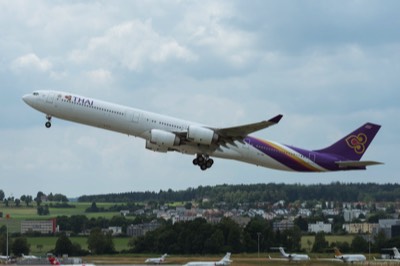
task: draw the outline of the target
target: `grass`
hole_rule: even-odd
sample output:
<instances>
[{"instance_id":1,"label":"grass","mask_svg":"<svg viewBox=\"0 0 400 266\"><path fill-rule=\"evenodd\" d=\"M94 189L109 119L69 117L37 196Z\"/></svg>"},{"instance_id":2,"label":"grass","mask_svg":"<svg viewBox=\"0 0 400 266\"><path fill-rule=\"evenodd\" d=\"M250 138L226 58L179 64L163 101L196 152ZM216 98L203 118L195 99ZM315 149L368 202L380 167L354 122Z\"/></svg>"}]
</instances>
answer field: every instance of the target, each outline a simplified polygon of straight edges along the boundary
<instances>
[{"instance_id":1,"label":"grass","mask_svg":"<svg viewBox=\"0 0 400 266\"><path fill-rule=\"evenodd\" d=\"M263 265L270 266L296 265L319 266L328 266L339 265L342 263L335 262L314 260L299 262L294 262L269 260L263 255L258 258L257 254L233 254L231 258L233 261L231 265L233 266L237 265L244 266ZM117 264L122 265L143 264L146 259L152 257L158 257L162 254L130 254L132 255L108 256L88 256L82 259L84 262L93 263L97 265L108 265ZM190 261L219 261L225 254L219 254L221 255L199 256L173 255L168 256L166 260L166 265L172 264L175 265L182 265ZM371 265L383 265L372 262Z\"/></svg>"},{"instance_id":2,"label":"grass","mask_svg":"<svg viewBox=\"0 0 400 266\"><path fill-rule=\"evenodd\" d=\"M120 212L107 212L85 213L86 209L91 206L91 203L86 203L74 202L69 204L73 206L74 204L75 208L58 208L50 207L49 209L50 215L38 216L36 206L28 206L22 205L19 207L13 206L9 207L5 207L3 203L0 203L0 210L3 214L3 220L0 217L0 227L7 224L10 233L19 233L21 230L21 220L36 220L56 218L58 216L63 216L84 215L89 219L94 218L103 217L110 220L114 216L120 215ZM97 207L106 209L117 204L123 204L121 203L96 203ZM4 218L8 214L10 215L10 219L4 219ZM135 217L126 217L129 219L133 219ZM85 244L80 246L85 247Z\"/></svg>"},{"instance_id":3,"label":"grass","mask_svg":"<svg viewBox=\"0 0 400 266\"><path fill-rule=\"evenodd\" d=\"M91 206L91 203L84 203L74 202L69 204L76 206L73 208L49 208L50 215L44 216L37 215L36 206L6 207L0 202L1 213L3 211L3 218L6 214L10 214L11 219L0 219L0 226L7 224L11 233L20 231L20 224L22 220L29 219L47 219L59 216L86 215L89 219L100 217L110 218L120 213L116 212L85 213L85 209ZM106 256L89 256L84 258L84 261L99 264L124 264L143 263L146 258L153 257L157 257L161 254L131 254L127 255ZM267 253L260 254L260 259L257 254L233 254L232 258L235 262L231 265L287 265L287 262L270 261L266 260ZM42 256L49 250L54 249L58 237L28 237L28 242L31 248L31 253L35 255ZM221 259L224 254L213 256L170 256L167 261L171 264L183 264L189 261L217 261ZM354 236L350 235L339 236L327 235L324 237L330 244L336 242L346 242L351 243ZM130 238L113 238L116 251L120 251L128 249L128 242ZM301 247L309 253L316 236L302 236ZM71 242L80 244L83 249L87 249L87 237L71 237ZM303 262L295 264L314 266L325 265L337 265L336 263L326 262L322 262L315 260L308 262ZM119 203L96 203L99 208L107 208ZM320 257L329 257L333 254L325 253L327 254L310 254L311 258ZM271 257L279 257L279 254L272 253Z\"/></svg>"},{"instance_id":4,"label":"grass","mask_svg":"<svg viewBox=\"0 0 400 266\"><path fill-rule=\"evenodd\" d=\"M329 245L331 245L331 243L344 242L348 242L350 245L354 237L353 235L325 235L325 240L328 241ZM310 252L314 242L315 238L315 236L313 235L306 235L301 237L301 247L308 252Z\"/></svg>"},{"instance_id":5,"label":"grass","mask_svg":"<svg viewBox=\"0 0 400 266\"><path fill-rule=\"evenodd\" d=\"M54 249L58 237L27 237L28 242L30 245L31 253L35 255L42 256L50 250ZM129 249L128 242L131 239L127 237L122 238L118 237L119 238L113 238L113 240L116 251L120 252L120 251ZM70 237L71 243L77 243L84 249L88 250L87 243L87 237Z\"/></svg>"},{"instance_id":6,"label":"grass","mask_svg":"<svg viewBox=\"0 0 400 266\"><path fill-rule=\"evenodd\" d=\"M2 203L0 203L1 210L2 211L4 218L6 214L10 214L12 219L23 219L42 218L42 216L37 215L37 210L36 203L32 203L28 206L25 206L25 204L21 204L20 207L13 206L7 207ZM59 208L49 207L50 217L54 217L64 215L68 216L73 215L77 215L81 214L86 215L85 210L92 205L88 202L73 202L68 204L76 207L72 208ZM119 204L124 204L122 203L96 203L97 207L102 208L102 207L106 209L112 206ZM103 216L110 213L113 215L118 214L118 212L100 212L95 216ZM43 206L51 203L42 203L41 205Z\"/></svg>"},{"instance_id":7,"label":"grass","mask_svg":"<svg viewBox=\"0 0 400 266\"><path fill-rule=\"evenodd\" d=\"M4 218L8 214L10 215L10 219L0 219L0 226L8 224L11 233L16 232L20 232L20 223L22 220L43 219L47 219L54 218L58 216L62 216L85 215L89 219L93 218L102 217L109 219L116 215L119 215L119 212L108 212L86 213L85 212L86 209L91 206L91 203L85 203L75 202L69 204L75 206L75 208L58 208L50 207L49 209L50 215L39 216L37 213L37 209L35 203L31 203L32 205L28 206L22 205L19 207L13 206L7 207L2 203L0 203L2 213ZM97 203L97 207L106 209L118 203Z\"/></svg>"}]
</instances>

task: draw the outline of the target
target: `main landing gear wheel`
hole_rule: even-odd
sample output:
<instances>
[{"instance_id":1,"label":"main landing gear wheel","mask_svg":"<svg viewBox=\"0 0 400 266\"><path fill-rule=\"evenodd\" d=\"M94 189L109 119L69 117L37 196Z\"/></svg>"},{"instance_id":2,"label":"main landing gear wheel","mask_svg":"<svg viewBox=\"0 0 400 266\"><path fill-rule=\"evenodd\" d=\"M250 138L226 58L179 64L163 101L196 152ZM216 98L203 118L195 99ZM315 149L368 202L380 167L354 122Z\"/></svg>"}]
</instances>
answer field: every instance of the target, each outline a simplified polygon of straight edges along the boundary
<instances>
[{"instance_id":1,"label":"main landing gear wheel","mask_svg":"<svg viewBox=\"0 0 400 266\"><path fill-rule=\"evenodd\" d=\"M45 124L46 128L50 128L51 126L51 118L53 118L49 115L46 115L46 119L48 120Z\"/></svg>"},{"instance_id":2,"label":"main landing gear wheel","mask_svg":"<svg viewBox=\"0 0 400 266\"><path fill-rule=\"evenodd\" d=\"M194 165L198 165L200 168L200 169L204 171L212 166L214 162L213 159L209 158L206 155L198 154L196 158L192 160Z\"/></svg>"}]
</instances>

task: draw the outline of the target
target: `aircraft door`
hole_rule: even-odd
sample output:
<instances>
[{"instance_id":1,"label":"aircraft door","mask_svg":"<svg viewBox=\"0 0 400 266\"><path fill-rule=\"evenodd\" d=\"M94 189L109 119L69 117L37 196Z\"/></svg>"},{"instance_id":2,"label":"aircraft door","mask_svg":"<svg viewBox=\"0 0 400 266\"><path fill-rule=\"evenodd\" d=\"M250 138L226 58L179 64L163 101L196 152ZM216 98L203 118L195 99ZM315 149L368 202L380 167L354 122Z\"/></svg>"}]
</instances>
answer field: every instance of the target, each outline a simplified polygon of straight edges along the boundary
<instances>
[{"instance_id":1,"label":"aircraft door","mask_svg":"<svg viewBox=\"0 0 400 266\"><path fill-rule=\"evenodd\" d=\"M135 110L128 110L130 109L126 110L126 118L128 122L124 125L126 131L127 130L128 131L130 135L134 135L136 136L141 133L142 133L142 129L139 128L139 123L141 114Z\"/></svg>"},{"instance_id":2,"label":"aircraft door","mask_svg":"<svg viewBox=\"0 0 400 266\"><path fill-rule=\"evenodd\" d=\"M314 162L315 162L316 158L316 157L315 153L309 153L309 159Z\"/></svg>"},{"instance_id":3,"label":"aircraft door","mask_svg":"<svg viewBox=\"0 0 400 266\"><path fill-rule=\"evenodd\" d=\"M138 123L140 118L140 113L133 111L133 112L131 111L127 114L129 114L130 120L130 121L134 123Z\"/></svg>"}]
</instances>

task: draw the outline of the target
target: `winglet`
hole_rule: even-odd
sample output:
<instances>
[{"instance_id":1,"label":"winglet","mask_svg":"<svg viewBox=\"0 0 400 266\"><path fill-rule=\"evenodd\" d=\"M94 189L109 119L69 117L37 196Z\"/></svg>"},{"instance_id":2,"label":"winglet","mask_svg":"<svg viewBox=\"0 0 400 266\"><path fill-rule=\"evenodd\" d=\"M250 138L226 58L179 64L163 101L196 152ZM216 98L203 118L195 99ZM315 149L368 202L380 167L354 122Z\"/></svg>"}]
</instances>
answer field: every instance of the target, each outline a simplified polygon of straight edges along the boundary
<instances>
[{"instance_id":1,"label":"winglet","mask_svg":"<svg viewBox=\"0 0 400 266\"><path fill-rule=\"evenodd\" d=\"M275 123L275 124L279 123L279 122L283 116L284 115L280 114L274 117L269 120L268 121L268 122Z\"/></svg>"}]
</instances>

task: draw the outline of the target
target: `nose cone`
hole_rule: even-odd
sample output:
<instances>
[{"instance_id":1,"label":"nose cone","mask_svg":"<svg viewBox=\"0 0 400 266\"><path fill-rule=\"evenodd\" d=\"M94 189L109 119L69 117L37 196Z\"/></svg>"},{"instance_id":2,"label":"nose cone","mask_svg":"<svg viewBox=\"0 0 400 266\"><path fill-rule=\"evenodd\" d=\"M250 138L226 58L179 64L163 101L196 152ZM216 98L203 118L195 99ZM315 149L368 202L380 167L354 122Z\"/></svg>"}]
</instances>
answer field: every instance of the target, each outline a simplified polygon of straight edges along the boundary
<instances>
[{"instance_id":1,"label":"nose cone","mask_svg":"<svg viewBox=\"0 0 400 266\"><path fill-rule=\"evenodd\" d=\"M31 106L32 106L33 99L31 98L34 97L30 94L27 94L22 97L22 98L25 103Z\"/></svg>"}]
</instances>

